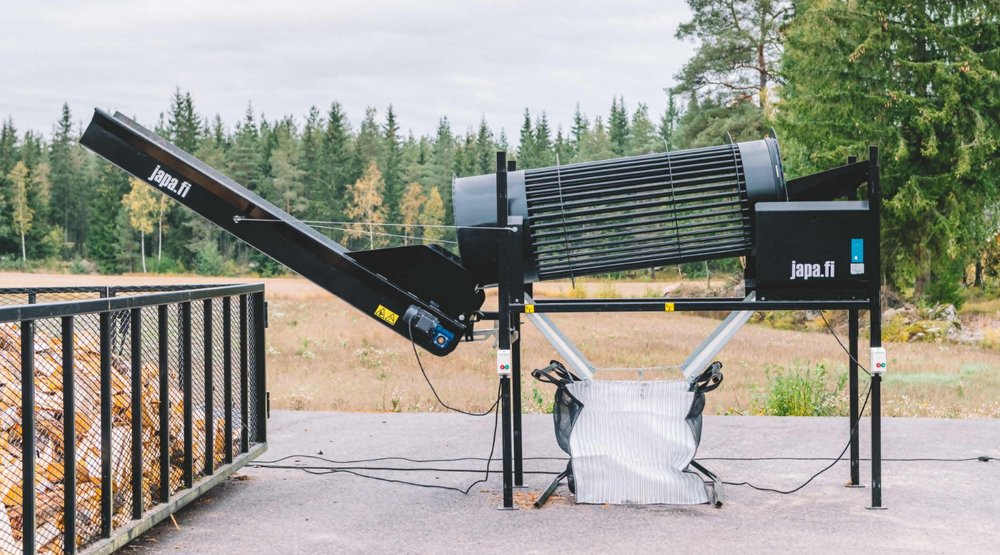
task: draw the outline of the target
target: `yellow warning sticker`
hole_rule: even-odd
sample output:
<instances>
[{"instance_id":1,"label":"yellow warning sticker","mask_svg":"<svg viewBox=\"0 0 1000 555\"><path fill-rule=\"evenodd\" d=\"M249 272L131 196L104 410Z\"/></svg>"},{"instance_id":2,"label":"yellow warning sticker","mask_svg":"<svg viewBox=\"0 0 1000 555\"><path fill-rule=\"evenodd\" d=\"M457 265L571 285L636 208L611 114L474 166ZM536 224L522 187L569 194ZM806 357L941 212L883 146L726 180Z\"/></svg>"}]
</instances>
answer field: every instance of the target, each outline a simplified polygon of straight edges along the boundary
<instances>
[{"instance_id":1,"label":"yellow warning sticker","mask_svg":"<svg viewBox=\"0 0 1000 555\"><path fill-rule=\"evenodd\" d=\"M525 313L530 314L535 312L535 305L531 304L527 305L525 305Z\"/></svg>"},{"instance_id":2,"label":"yellow warning sticker","mask_svg":"<svg viewBox=\"0 0 1000 555\"><path fill-rule=\"evenodd\" d=\"M398 319L398 315L397 314L381 305L380 304L375 312L375 316L383 320L391 325L394 325Z\"/></svg>"},{"instance_id":3,"label":"yellow warning sticker","mask_svg":"<svg viewBox=\"0 0 1000 555\"><path fill-rule=\"evenodd\" d=\"M665 311L670 312L674 311L674 303L665 303Z\"/></svg>"}]
</instances>

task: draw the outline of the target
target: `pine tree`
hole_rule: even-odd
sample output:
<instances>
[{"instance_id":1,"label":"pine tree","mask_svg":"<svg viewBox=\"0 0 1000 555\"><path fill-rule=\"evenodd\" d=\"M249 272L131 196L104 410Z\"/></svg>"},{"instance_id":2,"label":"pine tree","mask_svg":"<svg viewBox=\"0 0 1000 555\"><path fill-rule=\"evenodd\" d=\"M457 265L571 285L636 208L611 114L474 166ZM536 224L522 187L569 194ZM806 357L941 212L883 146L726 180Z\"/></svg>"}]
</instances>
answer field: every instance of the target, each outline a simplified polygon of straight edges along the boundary
<instances>
[{"instance_id":1,"label":"pine tree","mask_svg":"<svg viewBox=\"0 0 1000 555\"><path fill-rule=\"evenodd\" d=\"M385 184L375 160L371 160L361 178L356 182L348 187L348 202L345 212L346 216L354 221L359 222L348 226L352 230L344 234L349 238L363 237L367 236L369 248L374 249L378 246L384 246L387 242L383 225L386 220L386 210L383 203Z\"/></svg>"},{"instance_id":2,"label":"pine tree","mask_svg":"<svg viewBox=\"0 0 1000 555\"><path fill-rule=\"evenodd\" d=\"M679 84L673 91L679 94L692 92L720 97L720 103L726 105L734 101L752 101L761 109L770 102L772 94L768 88L779 79L778 67L781 59L781 29L784 22L791 17L793 9L791 0L687 0L693 16L692 20L679 26L675 35L680 40L698 40L698 47L695 54L675 77Z\"/></svg>"},{"instance_id":3,"label":"pine tree","mask_svg":"<svg viewBox=\"0 0 1000 555\"><path fill-rule=\"evenodd\" d=\"M984 216L984 207L995 206L1000 196L1000 105L997 51L1000 47L1000 22L995 1L985 0L892 2L887 0L811 0L798 3L796 17L789 29L782 73L788 77L781 119L791 171L809 171L843 164L849 154L864 156L869 143L881 146L883 221L883 263L887 282L903 290L912 286L916 297L928 296L932 301L957 302L960 271L968 259L961 248L968 232L981 227L972 222Z\"/></svg>"},{"instance_id":4,"label":"pine tree","mask_svg":"<svg viewBox=\"0 0 1000 555\"><path fill-rule=\"evenodd\" d=\"M630 134L630 127L626 105L623 97L620 99L613 99L610 116L608 129L612 152L616 156L624 156L629 152Z\"/></svg>"},{"instance_id":5,"label":"pine tree","mask_svg":"<svg viewBox=\"0 0 1000 555\"><path fill-rule=\"evenodd\" d=\"M639 103L632 117L631 132L631 138L627 155L640 155L663 151L663 146L660 142L655 126L649 118L648 109L644 103Z\"/></svg>"}]
</instances>

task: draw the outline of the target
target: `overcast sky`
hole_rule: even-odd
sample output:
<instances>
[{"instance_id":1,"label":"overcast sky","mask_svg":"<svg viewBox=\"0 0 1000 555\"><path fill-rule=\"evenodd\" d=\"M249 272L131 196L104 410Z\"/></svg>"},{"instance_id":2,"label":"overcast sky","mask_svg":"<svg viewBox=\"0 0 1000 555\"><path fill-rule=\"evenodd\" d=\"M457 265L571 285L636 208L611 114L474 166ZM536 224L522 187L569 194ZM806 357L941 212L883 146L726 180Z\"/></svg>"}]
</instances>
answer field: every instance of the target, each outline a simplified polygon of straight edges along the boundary
<instances>
[{"instance_id":1,"label":"overcast sky","mask_svg":"<svg viewBox=\"0 0 1000 555\"><path fill-rule=\"evenodd\" d=\"M624 95L629 110L644 101L656 118L666 109L665 89L695 46L673 38L677 25L690 17L685 0L548 1L354 0L312 1L249 0L141 1L130 0L54 1L0 0L0 117L12 116L19 131L34 129L49 136L62 102L68 102L77 121L89 121L92 107L119 110L150 126L166 108L176 85L192 93L201 116L220 114L229 128L241 117L249 102L270 119L292 114L300 124L312 104L325 111L333 100L342 103L355 129L367 105L378 108L380 116L391 102L404 128L418 135L434 132L440 117L447 114L458 133L485 116L496 133L503 127L514 143L526 106L535 115L545 110L552 126L569 127L576 102L590 117L607 114L613 96Z\"/></svg>"}]
</instances>

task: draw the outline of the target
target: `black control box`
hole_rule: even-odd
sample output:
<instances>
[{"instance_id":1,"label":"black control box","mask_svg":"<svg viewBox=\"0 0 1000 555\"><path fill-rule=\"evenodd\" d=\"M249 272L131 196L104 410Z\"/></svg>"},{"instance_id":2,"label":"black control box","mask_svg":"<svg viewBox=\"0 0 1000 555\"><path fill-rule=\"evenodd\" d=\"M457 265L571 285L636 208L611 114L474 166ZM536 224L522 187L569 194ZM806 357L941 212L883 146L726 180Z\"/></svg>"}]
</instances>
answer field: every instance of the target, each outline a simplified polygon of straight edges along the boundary
<instances>
[{"instance_id":1,"label":"black control box","mask_svg":"<svg viewBox=\"0 0 1000 555\"><path fill-rule=\"evenodd\" d=\"M758 300L792 300L821 299L838 300L867 298L871 274L876 265L869 258L871 243L872 218L867 201L802 201L798 202L764 202L755 204L755 235Z\"/></svg>"}]
</instances>

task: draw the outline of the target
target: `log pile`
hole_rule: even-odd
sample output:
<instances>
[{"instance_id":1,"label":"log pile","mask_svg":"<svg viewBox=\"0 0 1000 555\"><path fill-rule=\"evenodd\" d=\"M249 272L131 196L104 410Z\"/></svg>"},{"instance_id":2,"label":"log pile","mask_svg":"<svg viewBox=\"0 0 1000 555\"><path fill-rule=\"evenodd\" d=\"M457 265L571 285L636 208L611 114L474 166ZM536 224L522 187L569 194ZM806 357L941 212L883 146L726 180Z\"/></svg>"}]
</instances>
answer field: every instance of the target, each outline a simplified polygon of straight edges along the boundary
<instances>
[{"instance_id":1,"label":"log pile","mask_svg":"<svg viewBox=\"0 0 1000 555\"><path fill-rule=\"evenodd\" d=\"M36 325L35 341L36 499L36 544L38 554L59 554L63 553L64 507L64 443L62 352L61 338ZM76 333L74 350L76 415L77 542L80 547L99 538L101 524L101 493L100 364L99 343L96 334ZM22 465L20 325L11 323L0 324L0 498L4 506L0 514L0 555L22 553ZM112 459L113 527L117 528L131 521L131 471L132 423L130 365L126 358L112 354ZM158 366L145 363L142 367L143 508L147 509L163 501L159 495L159 405ZM170 370L169 419L171 493L183 483L183 395L176 370ZM205 417L203 408L193 407L193 443L196 474L203 468L205 456ZM216 410L213 418L216 465L222 462L226 439L223 414Z\"/></svg>"}]
</instances>

